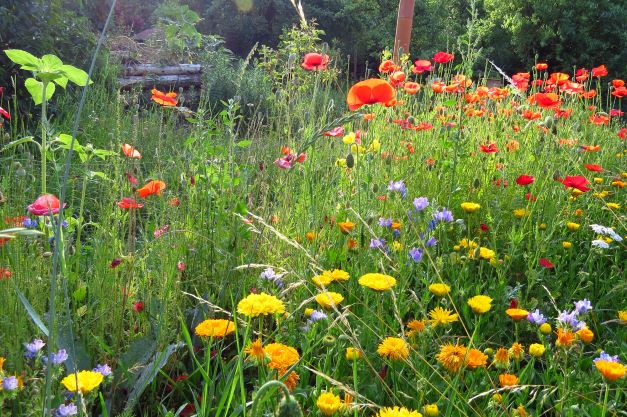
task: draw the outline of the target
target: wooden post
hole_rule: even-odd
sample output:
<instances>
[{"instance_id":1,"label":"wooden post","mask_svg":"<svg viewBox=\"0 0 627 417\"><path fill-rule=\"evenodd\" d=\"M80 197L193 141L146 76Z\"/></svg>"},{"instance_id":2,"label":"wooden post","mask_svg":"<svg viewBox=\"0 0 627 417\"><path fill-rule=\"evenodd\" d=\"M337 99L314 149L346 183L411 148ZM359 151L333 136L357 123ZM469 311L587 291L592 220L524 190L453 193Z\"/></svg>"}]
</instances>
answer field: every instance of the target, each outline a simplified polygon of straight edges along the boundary
<instances>
[{"instance_id":1,"label":"wooden post","mask_svg":"<svg viewBox=\"0 0 627 417\"><path fill-rule=\"evenodd\" d=\"M409 53L409 48L411 36L415 0L400 0L399 5L396 30L393 54L393 60L398 63L399 57L399 48L403 48L403 53Z\"/></svg>"}]
</instances>

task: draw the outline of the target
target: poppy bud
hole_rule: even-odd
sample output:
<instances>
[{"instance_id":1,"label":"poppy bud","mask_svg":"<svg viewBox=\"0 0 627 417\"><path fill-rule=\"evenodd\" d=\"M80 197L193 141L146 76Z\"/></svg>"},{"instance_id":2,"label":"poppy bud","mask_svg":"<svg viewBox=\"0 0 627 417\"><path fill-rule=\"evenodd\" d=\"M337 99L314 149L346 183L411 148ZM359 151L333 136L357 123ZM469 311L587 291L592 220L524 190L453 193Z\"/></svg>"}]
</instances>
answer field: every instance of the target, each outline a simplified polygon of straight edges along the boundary
<instances>
[{"instance_id":1,"label":"poppy bud","mask_svg":"<svg viewBox=\"0 0 627 417\"><path fill-rule=\"evenodd\" d=\"M354 158L352 154L353 153L349 153L346 158L346 164L347 168L353 168L355 163Z\"/></svg>"},{"instance_id":2,"label":"poppy bud","mask_svg":"<svg viewBox=\"0 0 627 417\"><path fill-rule=\"evenodd\" d=\"M302 411L298 403L294 400L292 396L287 396L282 399L278 406L276 414L277 417L302 417L303 415Z\"/></svg>"},{"instance_id":3,"label":"poppy bud","mask_svg":"<svg viewBox=\"0 0 627 417\"><path fill-rule=\"evenodd\" d=\"M326 346L330 347L335 345L336 339L334 336L330 335L325 335L323 339L323 344Z\"/></svg>"}]
</instances>

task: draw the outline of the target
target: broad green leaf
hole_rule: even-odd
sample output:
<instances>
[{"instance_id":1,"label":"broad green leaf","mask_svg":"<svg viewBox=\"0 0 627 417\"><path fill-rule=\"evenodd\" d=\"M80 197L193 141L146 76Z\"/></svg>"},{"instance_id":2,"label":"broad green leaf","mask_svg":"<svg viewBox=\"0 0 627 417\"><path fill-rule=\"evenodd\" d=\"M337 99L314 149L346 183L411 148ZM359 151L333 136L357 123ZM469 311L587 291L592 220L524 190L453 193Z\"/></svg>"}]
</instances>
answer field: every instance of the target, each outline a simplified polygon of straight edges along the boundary
<instances>
[{"instance_id":1,"label":"broad green leaf","mask_svg":"<svg viewBox=\"0 0 627 417\"><path fill-rule=\"evenodd\" d=\"M251 145L252 143L252 141L250 140L242 140L244 141L237 142L237 146L241 148L245 148Z\"/></svg>"},{"instance_id":2,"label":"broad green leaf","mask_svg":"<svg viewBox=\"0 0 627 417\"><path fill-rule=\"evenodd\" d=\"M57 56L51 54L47 54L42 56L41 60L42 64L38 69L40 72L53 73L58 71L62 69L63 63Z\"/></svg>"},{"instance_id":3,"label":"broad green leaf","mask_svg":"<svg viewBox=\"0 0 627 417\"><path fill-rule=\"evenodd\" d=\"M34 71L40 66L41 60L26 51L15 49L10 50L6 50L4 51L10 60L19 65L21 65L22 69Z\"/></svg>"},{"instance_id":4,"label":"broad green leaf","mask_svg":"<svg viewBox=\"0 0 627 417\"><path fill-rule=\"evenodd\" d=\"M104 172L96 171L89 171L88 174L89 178L92 179L96 177L100 178L104 180L108 180L109 179L105 173Z\"/></svg>"},{"instance_id":5,"label":"broad green leaf","mask_svg":"<svg viewBox=\"0 0 627 417\"><path fill-rule=\"evenodd\" d=\"M49 335L48 329L32 306L27 299L19 290L20 289L15 288L16 294L17 292L18 297L25 308L32 321L36 324L45 336Z\"/></svg>"},{"instance_id":6,"label":"broad green leaf","mask_svg":"<svg viewBox=\"0 0 627 417\"><path fill-rule=\"evenodd\" d=\"M77 85L82 86L86 86L88 79L90 84L94 83L89 79L89 78L87 73L81 69L75 67L71 65L62 65L61 70L64 75L72 82Z\"/></svg>"},{"instance_id":7,"label":"broad green leaf","mask_svg":"<svg viewBox=\"0 0 627 417\"><path fill-rule=\"evenodd\" d=\"M53 80L56 84L65 89L67 85L68 79L67 77L63 76L60 77Z\"/></svg>"},{"instance_id":8,"label":"broad green leaf","mask_svg":"<svg viewBox=\"0 0 627 417\"><path fill-rule=\"evenodd\" d=\"M28 78L25 82L25 86L31 95L33 99L35 104L38 105L42 103L43 83L33 78ZM46 100L50 100L54 93L55 89L55 85L52 83L48 83L46 90Z\"/></svg>"},{"instance_id":9,"label":"broad green leaf","mask_svg":"<svg viewBox=\"0 0 627 417\"><path fill-rule=\"evenodd\" d=\"M92 151L94 155L101 159L106 159L106 157L113 156L117 155L117 153L112 151L101 149L95 149Z\"/></svg>"}]
</instances>

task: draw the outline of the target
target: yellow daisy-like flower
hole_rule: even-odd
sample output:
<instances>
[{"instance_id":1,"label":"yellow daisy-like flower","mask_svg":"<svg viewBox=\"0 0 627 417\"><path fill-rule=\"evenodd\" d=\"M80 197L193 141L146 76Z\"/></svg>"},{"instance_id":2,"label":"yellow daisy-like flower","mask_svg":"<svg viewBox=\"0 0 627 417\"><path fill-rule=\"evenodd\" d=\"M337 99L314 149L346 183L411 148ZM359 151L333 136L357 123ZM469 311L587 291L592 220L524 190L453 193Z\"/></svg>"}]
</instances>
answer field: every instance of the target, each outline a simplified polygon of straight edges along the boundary
<instances>
[{"instance_id":1,"label":"yellow daisy-like flower","mask_svg":"<svg viewBox=\"0 0 627 417\"><path fill-rule=\"evenodd\" d=\"M504 348L499 348L496 352L493 361L494 366L498 368L505 369L509 366L509 360L510 356L508 350Z\"/></svg>"},{"instance_id":2,"label":"yellow daisy-like flower","mask_svg":"<svg viewBox=\"0 0 627 417\"><path fill-rule=\"evenodd\" d=\"M335 269L329 272L334 282L335 281L347 281L351 278L350 277L349 273L340 269Z\"/></svg>"},{"instance_id":3,"label":"yellow daisy-like flower","mask_svg":"<svg viewBox=\"0 0 627 417\"><path fill-rule=\"evenodd\" d=\"M410 321L407 325L407 327L411 330L408 332L408 336L411 337L415 336L416 334L420 333L425 330L426 326L425 320L417 320L415 319Z\"/></svg>"},{"instance_id":4,"label":"yellow daisy-like flower","mask_svg":"<svg viewBox=\"0 0 627 417\"><path fill-rule=\"evenodd\" d=\"M536 343L534 343L529 346L529 354L535 357L542 357L546 349L544 345Z\"/></svg>"},{"instance_id":5,"label":"yellow daisy-like flower","mask_svg":"<svg viewBox=\"0 0 627 417\"><path fill-rule=\"evenodd\" d=\"M362 353L359 349L351 347L347 347L349 348L346 348L346 353L345 355L347 360L351 361L360 359L362 357Z\"/></svg>"},{"instance_id":6,"label":"yellow daisy-like flower","mask_svg":"<svg viewBox=\"0 0 627 417\"><path fill-rule=\"evenodd\" d=\"M330 392L323 392L318 398L316 403L318 408L323 415L327 416L331 416L339 410L342 403L340 397Z\"/></svg>"},{"instance_id":7,"label":"yellow daisy-like flower","mask_svg":"<svg viewBox=\"0 0 627 417\"><path fill-rule=\"evenodd\" d=\"M431 284L428 289L433 294L439 297L442 297L450 293L450 288L451 287L446 284L440 283L434 283L436 284Z\"/></svg>"},{"instance_id":8,"label":"yellow daisy-like flower","mask_svg":"<svg viewBox=\"0 0 627 417\"><path fill-rule=\"evenodd\" d=\"M572 345L575 341L576 336L575 333L571 332L571 331L558 328L556 332L557 337L556 342L555 342L557 346L564 347L568 347Z\"/></svg>"},{"instance_id":9,"label":"yellow daisy-like flower","mask_svg":"<svg viewBox=\"0 0 627 417\"><path fill-rule=\"evenodd\" d=\"M467 213L474 213L478 211L481 207L479 204L471 202L463 202L465 203L461 203L461 208Z\"/></svg>"},{"instance_id":10,"label":"yellow daisy-like flower","mask_svg":"<svg viewBox=\"0 0 627 417\"><path fill-rule=\"evenodd\" d=\"M528 213L527 209L523 208L519 208L521 209L515 209L513 212L514 217L519 218L519 219L525 217Z\"/></svg>"},{"instance_id":11,"label":"yellow daisy-like flower","mask_svg":"<svg viewBox=\"0 0 627 417\"><path fill-rule=\"evenodd\" d=\"M471 369L475 369L481 367L485 367L487 364L488 356L479 350L474 348L469 350L466 357L465 364Z\"/></svg>"},{"instance_id":12,"label":"yellow daisy-like flower","mask_svg":"<svg viewBox=\"0 0 627 417\"><path fill-rule=\"evenodd\" d=\"M392 337L388 337L379 344L377 349L377 353L381 356L388 359L393 360L402 360L406 359L409 355L409 346L402 338Z\"/></svg>"},{"instance_id":13,"label":"yellow daisy-like flower","mask_svg":"<svg viewBox=\"0 0 627 417\"><path fill-rule=\"evenodd\" d=\"M401 242L395 241L391 244L391 249L395 252L397 252L403 249L403 245Z\"/></svg>"},{"instance_id":14,"label":"yellow daisy-like flower","mask_svg":"<svg viewBox=\"0 0 627 417\"><path fill-rule=\"evenodd\" d=\"M495 251L485 247L480 247L479 250L479 257L482 259L488 260L490 261L494 259L496 255Z\"/></svg>"},{"instance_id":15,"label":"yellow daisy-like flower","mask_svg":"<svg viewBox=\"0 0 627 417\"><path fill-rule=\"evenodd\" d=\"M4 357L0 356L0 372L4 371L3 370L3 366L6 360Z\"/></svg>"},{"instance_id":16,"label":"yellow daisy-like flower","mask_svg":"<svg viewBox=\"0 0 627 417\"><path fill-rule=\"evenodd\" d=\"M624 325L627 324L627 310L620 310L622 311L618 311L617 316L620 323Z\"/></svg>"},{"instance_id":17,"label":"yellow daisy-like flower","mask_svg":"<svg viewBox=\"0 0 627 417\"><path fill-rule=\"evenodd\" d=\"M445 309L441 307L436 307L428 313L430 320L431 326L436 327L442 325L447 325L458 321L458 315L450 310Z\"/></svg>"},{"instance_id":18,"label":"yellow daisy-like flower","mask_svg":"<svg viewBox=\"0 0 627 417\"><path fill-rule=\"evenodd\" d=\"M460 246L460 248L467 248L472 250L473 249L477 248L479 245L478 243L472 240L469 241L468 239L463 239L459 242L458 246Z\"/></svg>"},{"instance_id":19,"label":"yellow daisy-like flower","mask_svg":"<svg viewBox=\"0 0 627 417\"><path fill-rule=\"evenodd\" d=\"M506 310L506 314L514 320L519 321L526 318L528 315L528 311L523 309L515 308L511 308Z\"/></svg>"},{"instance_id":20,"label":"yellow daisy-like flower","mask_svg":"<svg viewBox=\"0 0 627 417\"><path fill-rule=\"evenodd\" d=\"M200 337L222 338L231 334L235 331L235 323L229 320L221 319L211 319L201 322L195 329L195 334Z\"/></svg>"},{"instance_id":21,"label":"yellow daisy-like flower","mask_svg":"<svg viewBox=\"0 0 627 417\"><path fill-rule=\"evenodd\" d=\"M567 228L571 231L576 231L580 228L580 224L572 222L568 222L566 225Z\"/></svg>"},{"instance_id":22,"label":"yellow daisy-like flower","mask_svg":"<svg viewBox=\"0 0 627 417\"><path fill-rule=\"evenodd\" d=\"M617 210L621 208L620 204L612 202L605 203L607 204L605 205L609 208Z\"/></svg>"},{"instance_id":23,"label":"yellow daisy-like flower","mask_svg":"<svg viewBox=\"0 0 627 417\"><path fill-rule=\"evenodd\" d=\"M521 360L523 357L524 353L524 349L523 345L517 342L514 342L508 352L511 358L512 358L517 361Z\"/></svg>"},{"instance_id":24,"label":"yellow daisy-like flower","mask_svg":"<svg viewBox=\"0 0 627 417\"><path fill-rule=\"evenodd\" d=\"M471 298L466 302L470 306L474 313L479 314L484 314L491 309L491 302L494 300L488 296L484 295L478 295Z\"/></svg>"},{"instance_id":25,"label":"yellow daisy-like flower","mask_svg":"<svg viewBox=\"0 0 627 417\"><path fill-rule=\"evenodd\" d=\"M437 404L429 404L424 406L423 410L426 416L429 417L435 417L439 415L439 410Z\"/></svg>"},{"instance_id":26,"label":"yellow daisy-like flower","mask_svg":"<svg viewBox=\"0 0 627 417\"><path fill-rule=\"evenodd\" d=\"M80 391L82 394L86 394L98 388L98 387L103 381L104 377L102 373L87 370L83 370L75 374L70 374L61 380L61 384L69 391L74 392Z\"/></svg>"},{"instance_id":27,"label":"yellow daisy-like flower","mask_svg":"<svg viewBox=\"0 0 627 417\"><path fill-rule=\"evenodd\" d=\"M568 249L572 247L572 243L567 241L563 241L562 244L563 248Z\"/></svg>"},{"instance_id":28,"label":"yellow daisy-like flower","mask_svg":"<svg viewBox=\"0 0 627 417\"><path fill-rule=\"evenodd\" d=\"M454 345L449 343L441 347L439 354L437 355L437 359L442 365L446 369L450 372L454 373L458 371L462 366L465 362L467 351L466 347L458 344Z\"/></svg>"},{"instance_id":29,"label":"yellow daisy-like flower","mask_svg":"<svg viewBox=\"0 0 627 417\"><path fill-rule=\"evenodd\" d=\"M270 359L268 366L273 369L282 370L289 368L300 359L299 353L292 347L279 343L270 343L263 349Z\"/></svg>"},{"instance_id":30,"label":"yellow daisy-like flower","mask_svg":"<svg viewBox=\"0 0 627 417\"><path fill-rule=\"evenodd\" d=\"M275 297L262 292L261 294L250 294L239 302L237 308L238 313L242 314L249 317L256 317L261 315L280 314L285 313L285 307L282 301Z\"/></svg>"},{"instance_id":31,"label":"yellow daisy-like flower","mask_svg":"<svg viewBox=\"0 0 627 417\"><path fill-rule=\"evenodd\" d=\"M319 294L315 298L316 302L322 307L326 309L331 309L338 306L345 298L340 294L335 292L324 292Z\"/></svg>"},{"instance_id":32,"label":"yellow daisy-like flower","mask_svg":"<svg viewBox=\"0 0 627 417\"><path fill-rule=\"evenodd\" d=\"M377 273L368 273L359 278L358 283L362 286L367 287L376 291L384 291L390 289L396 285L396 279L388 275Z\"/></svg>"},{"instance_id":33,"label":"yellow daisy-like flower","mask_svg":"<svg viewBox=\"0 0 627 417\"><path fill-rule=\"evenodd\" d=\"M627 367L621 363L603 360L595 361L595 366L605 379L609 381L614 381L621 378L625 375L627 371Z\"/></svg>"},{"instance_id":34,"label":"yellow daisy-like flower","mask_svg":"<svg viewBox=\"0 0 627 417\"><path fill-rule=\"evenodd\" d=\"M355 143L356 139L356 136L354 132L351 132L344 136L342 140L344 144L348 144L347 145Z\"/></svg>"},{"instance_id":35,"label":"yellow daisy-like flower","mask_svg":"<svg viewBox=\"0 0 627 417\"><path fill-rule=\"evenodd\" d=\"M417 411L408 409L403 407L394 406L396 407L384 407L377 413L375 417L423 417L422 414Z\"/></svg>"},{"instance_id":36,"label":"yellow daisy-like flower","mask_svg":"<svg viewBox=\"0 0 627 417\"><path fill-rule=\"evenodd\" d=\"M323 273L319 275L315 275L312 279L313 282L316 286L321 287L325 286L324 287L328 286L333 282L333 278L330 272L328 271L323 271Z\"/></svg>"},{"instance_id":37,"label":"yellow daisy-like flower","mask_svg":"<svg viewBox=\"0 0 627 417\"><path fill-rule=\"evenodd\" d=\"M257 339L246 347L243 351L248 355L246 359L258 364L263 364L268 357L263 347L261 339Z\"/></svg>"}]
</instances>

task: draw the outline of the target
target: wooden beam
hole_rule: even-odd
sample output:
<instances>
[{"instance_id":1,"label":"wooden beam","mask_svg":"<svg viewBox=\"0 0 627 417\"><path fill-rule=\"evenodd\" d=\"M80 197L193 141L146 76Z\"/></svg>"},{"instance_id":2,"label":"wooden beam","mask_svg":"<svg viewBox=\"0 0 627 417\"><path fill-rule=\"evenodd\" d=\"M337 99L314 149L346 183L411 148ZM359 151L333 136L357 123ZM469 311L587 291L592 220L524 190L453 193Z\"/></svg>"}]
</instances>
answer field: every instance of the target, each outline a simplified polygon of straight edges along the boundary
<instances>
[{"instance_id":1,"label":"wooden beam","mask_svg":"<svg viewBox=\"0 0 627 417\"><path fill-rule=\"evenodd\" d=\"M404 54L409 52L409 48L411 37L415 0L400 0L399 5L396 30L393 53L393 60L398 63L399 57L399 48L402 48Z\"/></svg>"}]
</instances>

